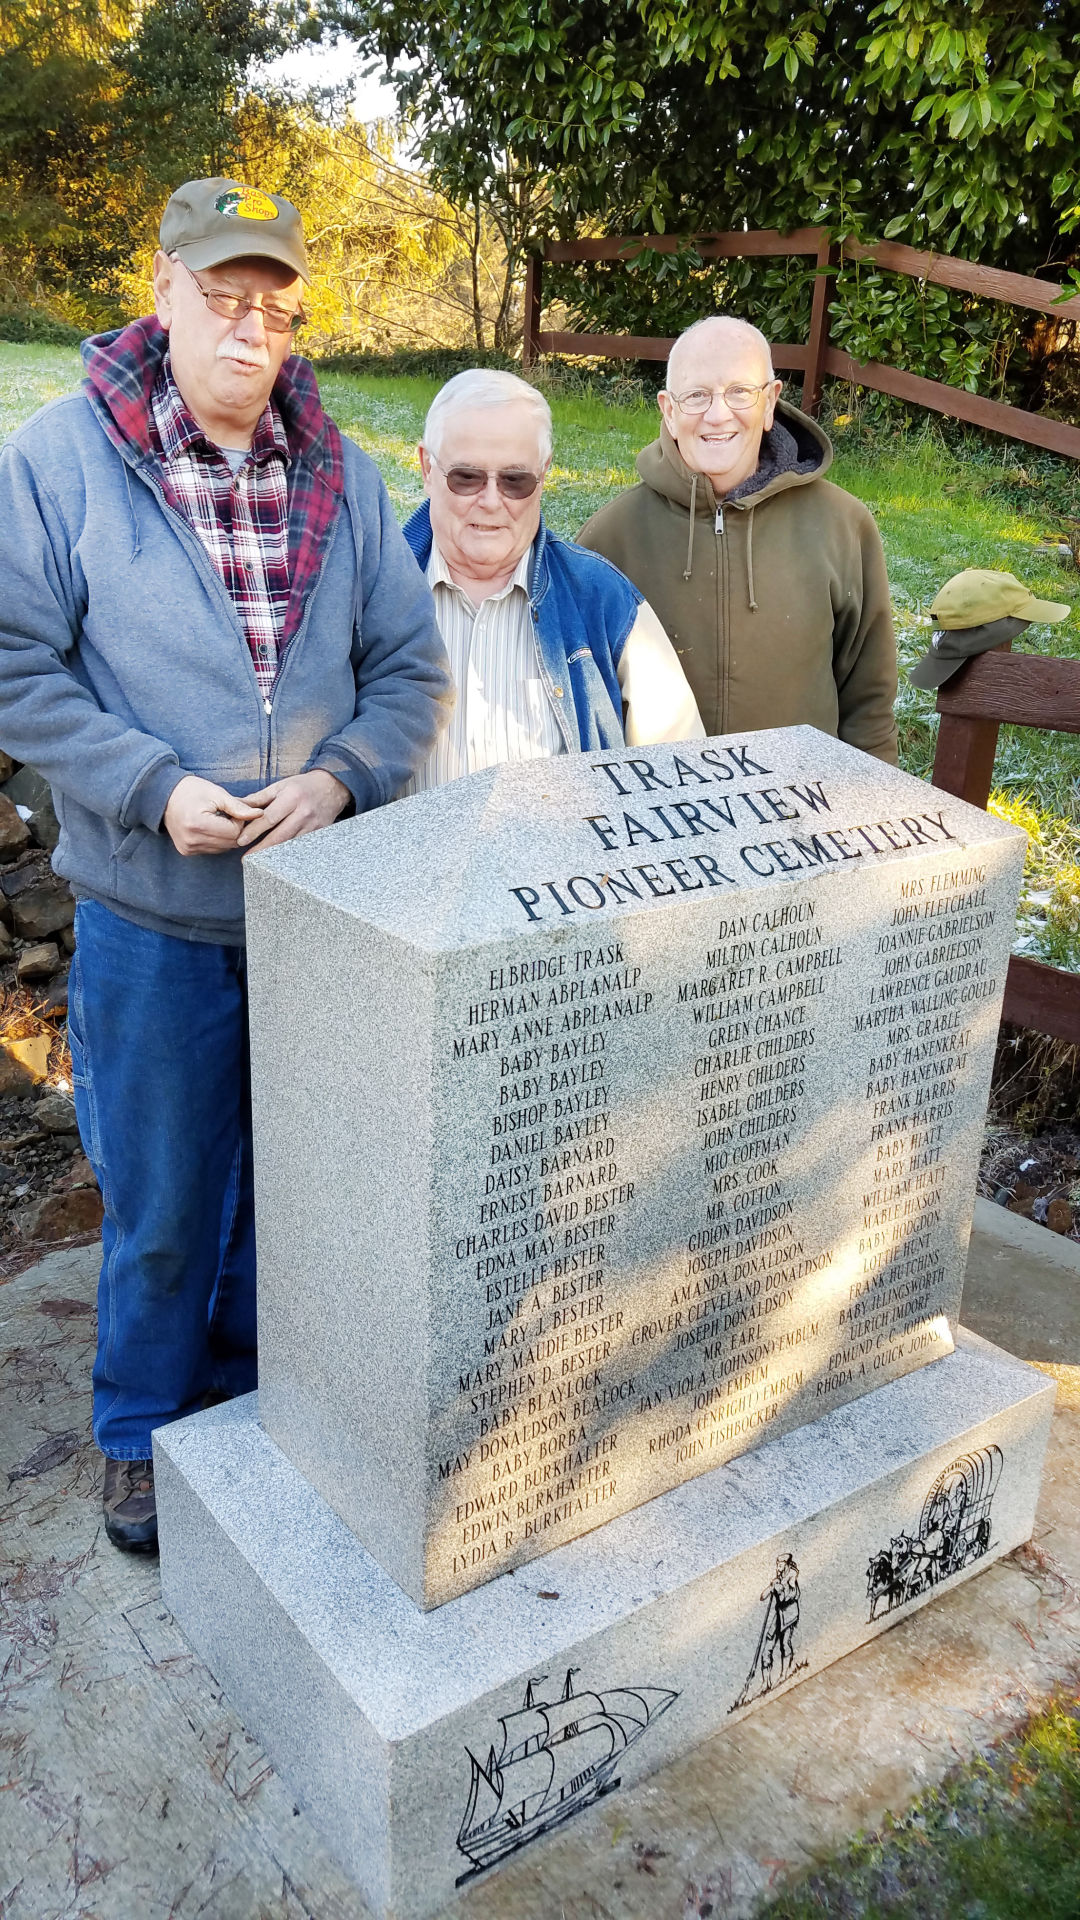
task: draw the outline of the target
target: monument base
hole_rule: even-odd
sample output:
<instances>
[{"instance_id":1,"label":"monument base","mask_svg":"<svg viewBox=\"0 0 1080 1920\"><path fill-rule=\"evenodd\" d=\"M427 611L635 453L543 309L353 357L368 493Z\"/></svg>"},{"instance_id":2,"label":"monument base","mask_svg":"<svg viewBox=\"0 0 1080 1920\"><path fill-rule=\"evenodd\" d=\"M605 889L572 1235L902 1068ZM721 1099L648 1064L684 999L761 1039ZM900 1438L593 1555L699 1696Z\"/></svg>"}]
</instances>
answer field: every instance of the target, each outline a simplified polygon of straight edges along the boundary
<instances>
[{"instance_id":1,"label":"monument base","mask_svg":"<svg viewBox=\"0 0 1080 1920\"><path fill-rule=\"evenodd\" d=\"M163 1594L174 1616L376 1914L411 1920L439 1908L459 1888L620 1787L659 1768L779 1691L845 1654L1030 1537L1055 1387L1043 1375L964 1332L953 1355L883 1387L429 1613L419 1611L259 1428L255 1395L157 1431L155 1435Z\"/></svg>"}]
</instances>

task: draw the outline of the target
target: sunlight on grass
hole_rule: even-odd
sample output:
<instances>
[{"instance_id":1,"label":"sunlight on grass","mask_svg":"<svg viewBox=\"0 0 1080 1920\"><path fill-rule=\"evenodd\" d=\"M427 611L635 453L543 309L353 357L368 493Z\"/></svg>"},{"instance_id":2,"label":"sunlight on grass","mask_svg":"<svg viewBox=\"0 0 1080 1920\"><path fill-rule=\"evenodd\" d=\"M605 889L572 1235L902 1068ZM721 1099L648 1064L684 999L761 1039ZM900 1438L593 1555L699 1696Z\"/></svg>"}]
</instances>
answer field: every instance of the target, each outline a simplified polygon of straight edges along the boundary
<instances>
[{"instance_id":1,"label":"sunlight on grass","mask_svg":"<svg viewBox=\"0 0 1080 1920\"><path fill-rule=\"evenodd\" d=\"M1080 971L1080 829L1076 821L1039 810L1034 796L1029 793L1007 794L996 790L990 797L988 812L1026 831L1028 840L1014 949L1076 971Z\"/></svg>"}]
</instances>

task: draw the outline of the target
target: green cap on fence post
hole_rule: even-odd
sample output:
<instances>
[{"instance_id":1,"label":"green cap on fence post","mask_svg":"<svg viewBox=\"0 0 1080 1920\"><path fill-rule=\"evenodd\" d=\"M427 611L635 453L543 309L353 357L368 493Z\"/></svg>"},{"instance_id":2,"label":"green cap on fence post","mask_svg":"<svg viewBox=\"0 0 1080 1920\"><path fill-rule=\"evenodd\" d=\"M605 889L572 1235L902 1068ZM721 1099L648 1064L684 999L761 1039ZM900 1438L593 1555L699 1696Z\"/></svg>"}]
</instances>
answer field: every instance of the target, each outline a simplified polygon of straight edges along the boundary
<instances>
[{"instance_id":1,"label":"green cap on fence post","mask_svg":"<svg viewBox=\"0 0 1080 1920\"><path fill-rule=\"evenodd\" d=\"M1011 573L990 569L967 569L953 576L939 591L929 609L937 628L932 637L930 651L909 670L909 680L919 687L933 689L945 683L967 659L1013 640L1033 622L1054 624L1066 618L1072 609L1066 604L1039 600Z\"/></svg>"}]
</instances>

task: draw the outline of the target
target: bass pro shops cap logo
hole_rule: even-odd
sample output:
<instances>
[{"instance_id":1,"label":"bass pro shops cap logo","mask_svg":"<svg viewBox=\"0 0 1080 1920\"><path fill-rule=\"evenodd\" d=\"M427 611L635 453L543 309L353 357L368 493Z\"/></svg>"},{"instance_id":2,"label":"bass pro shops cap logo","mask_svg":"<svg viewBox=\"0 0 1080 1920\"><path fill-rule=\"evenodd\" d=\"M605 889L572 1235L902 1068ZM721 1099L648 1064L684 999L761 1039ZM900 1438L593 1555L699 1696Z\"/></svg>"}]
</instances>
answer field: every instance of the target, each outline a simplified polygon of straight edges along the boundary
<instances>
[{"instance_id":1,"label":"bass pro shops cap logo","mask_svg":"<svg viewBox=\"0 0 1080 1920\"><path fill-rule=\"evenodd\" d=\"M257 220L272 220L278 218L278 209L271 198L259 190L244 187L231 189L220 196L215 202L215 210L224 217Z\"/></svg>"}]
</instances>

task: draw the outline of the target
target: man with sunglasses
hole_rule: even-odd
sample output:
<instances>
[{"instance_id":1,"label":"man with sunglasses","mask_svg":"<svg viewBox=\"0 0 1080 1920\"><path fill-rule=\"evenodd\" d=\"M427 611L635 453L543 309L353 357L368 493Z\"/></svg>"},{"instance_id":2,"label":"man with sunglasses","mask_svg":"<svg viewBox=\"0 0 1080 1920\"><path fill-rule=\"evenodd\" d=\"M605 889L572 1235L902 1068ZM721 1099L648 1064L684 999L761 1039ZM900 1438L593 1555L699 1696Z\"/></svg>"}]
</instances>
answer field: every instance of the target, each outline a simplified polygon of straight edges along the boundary
<instances>
[{"instance_id":1,"label":"man with sunglasses","mask_svg":"<svg viewBox=\"0 0 1080 1920\"><path fill-rule=\"evenodd\" d=\"M453 696L432 600L402 537L376 467L323 413L311 367L292 353L309 271L300 216L288 201L223 178L188 182L167 203L154 268L155 315L84 343L84 389L36 414L0 456L0 741L51 781L62 832L53 862L78 895L69 1028L77 1118L105 1206L93 1431L105 1458L105 1529L116 1546L145 1553L157 1545L151 1438L155 1426L256 1385L255 1260L242 865L246 848L281 842L391 799L428 755Z\"/></svg>"},{"instance_id":2,"label":"man with sunglasses","mask_svg":"<svg viewBox=\"0 0 1080 1920\"><path fill-rule=\"evenodd\" d=\"M660 405L661 435L637 457L640 482L594 514L578 536L582 545L603 554L626 572L656 609L680 656L709 735L806 722L895 765L897 658L883 548L873 517L863 504L825 479L833 449L817 423L781 398L766 337L743 320L713 316L687 328L671 349Z\"/></svg>"},{"instance_id":3,"label":"man with sunglasses","mask_svg":"<svg viewBox=\"0 0 1080 1920\"><path fill-rule=\"evenodd\" d=\"M404 530L432 589L459 696L448 728L406 790L431 787L495 764L618 745L704 737L685 675L661 625L636 588L607 561L553 535L543 522L540 502L552 455L552 420L544 395L516 376L502 371L471 370L456 376L443 387L429 409L419 453L427 499Z\"/></svg>"}]
</instances>

